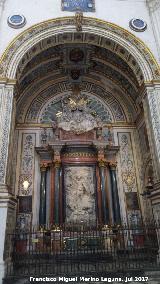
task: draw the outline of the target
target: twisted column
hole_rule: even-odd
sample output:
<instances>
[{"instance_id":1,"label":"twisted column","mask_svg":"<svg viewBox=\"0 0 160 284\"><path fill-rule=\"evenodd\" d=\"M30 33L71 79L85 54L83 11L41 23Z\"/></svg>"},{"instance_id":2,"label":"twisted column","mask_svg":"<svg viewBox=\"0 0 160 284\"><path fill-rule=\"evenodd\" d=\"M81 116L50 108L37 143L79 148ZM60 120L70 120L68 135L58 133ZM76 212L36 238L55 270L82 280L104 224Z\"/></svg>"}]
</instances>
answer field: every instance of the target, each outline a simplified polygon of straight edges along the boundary
<instances>
[{"instance_id":1,"label":"twisted column","mask_svg":"<svg viewBox=\"0 0 160 284\"><path fill-rule=\"evenodd\" d=\"M41 174L40 191L40 199L39 216L39 225L45 225L46 223L46 183L47 169L48 165L46 164L41 164L40 166Z\"/></svg>"},{"instance_id":2,"label":"twisted column","mask_svg":"<svg viewBox=\"0 0 160 284\"><path fill-rule=\"evenodd\" d=\"M120 224L121 220L120 212L120 208L118 192L117 184L116 173L116 169L117 163L115 162L110 162L109 165L110 172L111 186L111 193L112 201L111 199L112 205L111 203L112 207L113 219L114 224Z\"/></svg>"}]
</instances>

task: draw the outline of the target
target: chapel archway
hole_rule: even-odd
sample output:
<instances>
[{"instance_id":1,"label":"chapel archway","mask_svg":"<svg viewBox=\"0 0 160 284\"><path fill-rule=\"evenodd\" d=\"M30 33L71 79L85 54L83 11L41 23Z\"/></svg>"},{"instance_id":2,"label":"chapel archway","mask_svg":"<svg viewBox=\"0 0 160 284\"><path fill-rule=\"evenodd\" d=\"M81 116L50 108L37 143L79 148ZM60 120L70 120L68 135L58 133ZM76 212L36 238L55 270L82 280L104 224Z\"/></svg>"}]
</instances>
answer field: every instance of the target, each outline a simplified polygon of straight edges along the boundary
<instances>
[{"instance_id":1,"label":"chapel archway","mask_svg":"<svg viewBox=\"0 0 160 284\"><path fill-rule=\"evenodd\" d=\"M159 78L158 66L147 48L138 40L126 31L111 24L97 21L93 23L92 19L84 18L83 33L76 33L74 25L74 18L70 18L43 23L21 35L18 39L11 44L12 55L9 48L2 57L1 74L17 80L15 88L17 105L16 126L19 139L17 143L21 148L18 153L15 189L21 199L18 218L20 223L33 221L36 225L39 221L39 207L41 206L40 214L43 219L42 223L55 221L52 215L56 215L53 207L49 206L49 195L45 197L50 210L46 210L46 204L40 202L40 179L53 180L50 162L55 166L55 176L61 174L58 164L64 160L64 148L53 145L55 140L63 137L63 133L56 133L50 122L55 121L55 115L59 112L63 113L62 103L69 94L68 100L72 98L74 86L78 86L80 95L90 102L89 109L96 113L103 123L103 127L93 127L94 132L89 140L85 136L85 141L97 140L99 145L94 148L94 163L100 163L99 178L104 175L106 164L109 165L108 172L112 187L108 191L114 188L113 182L116 172L115 168L118 164L117 175L116 196L110 192L110 198L115 199L117 211L113 208L113 200L111 203L108 197L101 194L95 206L101 206L102 213L101 222L116 222L117 218L125 219L128 213L128 220L140 219L143 205L140 203L138 191L142 190L138 173L141 161L136 157L139 150L135 150L135 144L140 141L134 138L137 131L137 114L143 114L142 106L138 102L139 93L144 87L144 82ZM71 53L78 48L83 59L76 62L74 53L72 59ZM56 222L63 221L62 204L59 208L62 220L58 218ZM63 30L56 28L60 21L64 23ZM30 184L26 192L24 189L25 180ZM88 147L85 151L90 157L90 152ZM74 146L80 142L75 138ZM51 196L52 202L55 197L52 192ZM118 147L124 151L118 153ZM84 149L79 152L84 156ZM50 170L47 177L46 168ZM87 24L92 24L92 30ZM54 184L51 191L55 191ZM68 23L74 26L69 28ZM125 160L126 154L130 157ZM22 40L22 45L17 46ZM87 160L90 166L91 161ZM30 34L35 35L30 38ZM45 148L49 144L50 148ZM101 201L105 199L105 204Z\"/></svg>"}]
</instances>

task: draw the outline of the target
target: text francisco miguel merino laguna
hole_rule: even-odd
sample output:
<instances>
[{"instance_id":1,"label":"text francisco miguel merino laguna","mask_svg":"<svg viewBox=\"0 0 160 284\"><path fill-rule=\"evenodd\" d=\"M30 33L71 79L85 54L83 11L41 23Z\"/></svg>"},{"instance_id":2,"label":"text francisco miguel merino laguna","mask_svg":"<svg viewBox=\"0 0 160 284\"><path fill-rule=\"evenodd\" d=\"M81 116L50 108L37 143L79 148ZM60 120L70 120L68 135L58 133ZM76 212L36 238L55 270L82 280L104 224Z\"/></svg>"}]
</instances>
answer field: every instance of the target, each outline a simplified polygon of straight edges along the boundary
<instances>
[{"instance_id":1,"label":"text francisco miguel merino laguna","mask_svg":"<svg viewBox=\"0 0 160 284\"><path fill-rule=\"evenodd\" d=\"M66 283L70 282L74 283L79 281L80 282L100 282L98 281L105 282L109 282L107 283L116 282L124 282L139 281L139 280L144 282L148 281L148 277L127 277L123 278L117 277L116 278L112 277L83 277L85 276L77 277L65 277L61 276L63 277L43 277L39 278L35 277L30 277L30 281L33 282L41 281L46 282L66 282Z\"/></svg>"}]
</instances>

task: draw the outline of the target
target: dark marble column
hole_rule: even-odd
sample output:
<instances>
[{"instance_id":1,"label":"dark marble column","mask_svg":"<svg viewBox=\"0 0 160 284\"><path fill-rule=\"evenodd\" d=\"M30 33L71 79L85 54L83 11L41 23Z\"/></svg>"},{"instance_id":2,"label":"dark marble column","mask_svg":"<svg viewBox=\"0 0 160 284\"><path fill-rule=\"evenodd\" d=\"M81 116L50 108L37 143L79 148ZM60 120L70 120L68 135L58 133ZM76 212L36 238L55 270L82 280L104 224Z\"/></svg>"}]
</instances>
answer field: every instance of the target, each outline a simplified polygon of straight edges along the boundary
<instances>
[{"instance_id":1,"label":"dark marble column","mask_svg":"<svg viewBox=\"0 0 160 284\"><path fill-rule=\"evenodd\" d=\"M105 172L106 162L102 160L100 161L99 162L99 167L100 179L100 183L102 198L102 204L103 220L104 224L108 224L109 222L109 210L107 202L107 198L105 186L106 182L106 176Z\"/></svg>"},{"instance_id":2,"label":"dark marble column","mask_svg":"<svg viewBox=\"0 0 160 284\"><path fill-rule=\"evenodd\" d=\"M114 224L119 224L121 223L120 208L118 192L117 184L116 173L116 165L118 164L110 162L109 164L110 168L111 187L112 201L113 216L113 220Z\"/></svg>"},{"instance_id":3,"label":"dark marble column","mask_svg":"<svg viewBox=\"0 0 160 284\"><path fill-rule=\"evenodd\" d=\"M40 192L40 199L39 216L39 225L45 225L46 223L46 181L47 169L48 165L46 164L42 164L41 166L40 164L41 175Z\"/></svg>"},{"instance_id":4,"label":"dark marble column","mask_svg":"<svg viewBox=\"0 0 160 284\"><path fill-rule=\"evenodd\" d=\"M55 170L54 187L54 222L55 224L59 224L60 222L60 183L61 167L61 163L60 161L56 161L55 164Z\"/></svg>"}]
</instances>

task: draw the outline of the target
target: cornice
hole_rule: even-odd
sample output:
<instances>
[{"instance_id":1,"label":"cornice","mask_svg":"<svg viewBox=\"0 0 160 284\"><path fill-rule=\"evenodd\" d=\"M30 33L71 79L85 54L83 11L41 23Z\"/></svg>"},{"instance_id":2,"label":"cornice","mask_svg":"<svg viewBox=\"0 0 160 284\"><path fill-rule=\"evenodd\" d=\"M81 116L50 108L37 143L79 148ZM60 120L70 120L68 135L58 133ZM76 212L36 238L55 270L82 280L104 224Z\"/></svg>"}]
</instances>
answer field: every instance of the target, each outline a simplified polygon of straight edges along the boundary
<instances>
[{"instance_id":1,"label":"cornice","mask_svg":"<svg viewBox=\"0 0 160 284\"><path fill-rule=\"evenodd\" d=\"M16 79L10 79L6 77L0 77L0 84L11 85L15 85L17 81Z\"/></svg>"}]
</instances>

